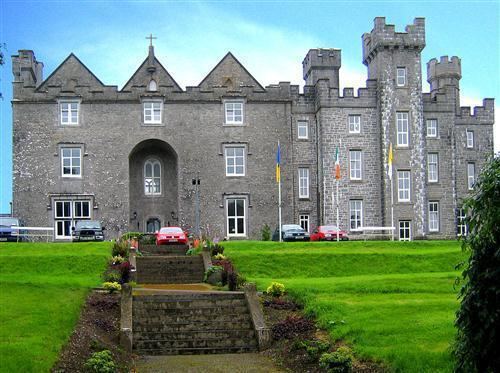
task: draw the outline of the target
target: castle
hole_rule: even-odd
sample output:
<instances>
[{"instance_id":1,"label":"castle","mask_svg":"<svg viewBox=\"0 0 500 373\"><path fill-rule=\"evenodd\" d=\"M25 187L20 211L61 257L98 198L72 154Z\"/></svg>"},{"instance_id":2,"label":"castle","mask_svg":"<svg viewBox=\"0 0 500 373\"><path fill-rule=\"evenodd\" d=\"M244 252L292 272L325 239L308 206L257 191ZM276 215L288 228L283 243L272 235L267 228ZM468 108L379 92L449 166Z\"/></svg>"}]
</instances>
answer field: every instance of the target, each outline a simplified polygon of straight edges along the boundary
<instances>
[{"instance_id":1,"label":"castle","mask_svg":"<svg viewBox=\"0 0 500 373\"><path fill-rule=\"evenodd\" d=\"M341 51L336 49L310 49L303 61L304 88L301 94L298 86L285 82L263 87L230 52L195 86L182 89L155 56L152 44L148 56L122 89L105 85L74 55L70 54L46 80L42 78L43 65L30 50L21 50L13 58L13 113L14 213L31 226L54 226L56 239L69 239L76 220L97 218L106 226L108 239L128 230L153 232L163 225L199 226L213 237L258 238L265 223L274 228L278 223L278 191L275 176L277 144L280 140L283 223L298 223L311 232L318 225L335 224L338 206L340 227L351 232L351 238L363 237L360 227L388 227L394 222L396 239L450 238L466 233L461 202L469 193L488 155L493 153L494 99L486 99L470 113L470 107L460 107L461 64L458 57L433 59L427 63L427 80L430 84L430 93L422 93L421 53L425 45L425 19L417 18L400 33L382 18L375 18L372 32L362 35L363 61L369 71L366 86L355 93L352 88L339 89ZM335 200L337 181L333 172L337 147L341 168L338 205Z\"/></svg>"}]
</instances>

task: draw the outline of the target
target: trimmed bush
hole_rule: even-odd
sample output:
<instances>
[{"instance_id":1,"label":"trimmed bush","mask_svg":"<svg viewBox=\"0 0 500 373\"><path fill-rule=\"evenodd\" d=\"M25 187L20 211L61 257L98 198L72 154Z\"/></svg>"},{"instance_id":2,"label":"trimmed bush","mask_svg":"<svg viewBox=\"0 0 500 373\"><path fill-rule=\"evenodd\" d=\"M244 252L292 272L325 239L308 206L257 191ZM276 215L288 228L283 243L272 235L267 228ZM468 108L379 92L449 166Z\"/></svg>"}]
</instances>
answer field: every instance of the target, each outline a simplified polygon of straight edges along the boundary
<instances>
[{"instance_id":1,"label":"trimmed bush","mask_svg":"<svg viewBox=\"0 0 500 373\"><path fill-rule=\"evenodd\" d=\"M271 230L269 225L267 224L265 224L262 229L261 232L263 242L264 241L269 241L271 238Z\"/></svg>"},{"instance_id":2,"label":"trimmed bush","mask_svg":"<svg viewBox=\"0 0 500 373\"><path fill-rule=\"evenodd\" d=\"M104 350L102 351L93 353L89 359L88 359L84 365L86 371L94 373L112 373L116 372L116 365L113 360L112 353L108 350Z\"/></svg>"},{"instance_id":3,"label":"trimmed bush","mask_svg":"<svg viewBox=\"0 0 500 373\"><path fill-rule=\"evenodd\" d=\"M276 282L272 282L270 286L266 289L266 293L274 297L280 297L285 294L285 287L283 284Z\"/></svg>"},{"instance_id":4,"label":"trimmed bush","mask_svg":"<svg viewBox=\"0 0 500 373\"><path fill-rule=\"evenodd\" d=\"M112 293L116 292L121 291L121 285L117 282L104 282L102 286L106 290L110 292L108 293Z\"/></svg>"},{"instance_id":5,"label":"trimmed bush","mask_svg":"<svg viewBox=\"0 0 500 373\"><path fill-rule=\"evenodd\" d=\"M323 353L320 358L319 363L320 367L327 370L328 373L350 373L352 370L352 365L353 355L351 350L347 347L339 347L337 350L331 353Z\"/></svg>"}]
</instances>

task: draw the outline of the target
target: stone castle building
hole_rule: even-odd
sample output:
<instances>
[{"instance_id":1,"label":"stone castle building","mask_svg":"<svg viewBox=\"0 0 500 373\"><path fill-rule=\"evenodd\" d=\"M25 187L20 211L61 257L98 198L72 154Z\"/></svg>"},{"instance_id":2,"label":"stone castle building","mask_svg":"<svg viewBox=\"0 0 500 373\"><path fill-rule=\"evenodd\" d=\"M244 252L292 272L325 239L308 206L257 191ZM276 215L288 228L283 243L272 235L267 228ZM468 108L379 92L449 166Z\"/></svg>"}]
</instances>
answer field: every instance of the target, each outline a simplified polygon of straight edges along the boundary
<instances>
[{"instance_id":1,"label":"stone castle building","mask_svg":"<svg viewBox=\"0 0 500 373\"><path fill-rule=\"evenodd\" d=\"M465 232L461 202L471 189L488 155L493 153L494 99L486 99L470 113L470 107L460 107L461 64L458 57L433 59L427 63L427 80L430 84L430 93L422 93L421 53L426 44L424 18L418 18L401 33L382 18L375 18L373 31L362 36L363 62L369 71L366 86L355 93L352 88L339 89L341 51L336 49L310 49L303 61L304 88L301 94L298 86L285 82L263 87L230 52L197 85L183 90L156 57L151 45L148 56L122 89L105 85L74 55L70 54L46 80L42 78L43 65L30 50L21 50L13 57L14 213L31 226L54 226L56 239L69 239L76 220L97 219L103 221L110 239L127 230L153 231L168 224L192 229L199 223L203 231L220 238L259 238L264 223L274 228L278 225L278 190L275 178L277 143L281 142L281 167L283 223L301 223L310 232L318 225L336 222L334 158L338 146L341 169L339 208L341 229L390 226L392 204L396 238L407 239L454 237ZM389 176L388 158L391 145L393 150L392 180Z\"/></svg>"}]
</instances>

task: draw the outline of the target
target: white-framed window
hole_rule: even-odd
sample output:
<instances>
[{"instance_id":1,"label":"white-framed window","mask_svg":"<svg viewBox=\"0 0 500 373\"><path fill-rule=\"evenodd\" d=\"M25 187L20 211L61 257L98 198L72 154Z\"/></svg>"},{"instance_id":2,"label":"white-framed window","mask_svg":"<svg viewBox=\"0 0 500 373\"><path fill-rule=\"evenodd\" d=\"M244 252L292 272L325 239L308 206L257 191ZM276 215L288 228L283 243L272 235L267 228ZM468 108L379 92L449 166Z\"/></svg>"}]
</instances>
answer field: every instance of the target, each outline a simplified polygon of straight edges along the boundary
<instances>
[{"instance_id":1,"label":"white-framed window","mask_svg":"<svg viewBox=\"0 0 500 373\"><path fill-rule=\"evenodd\" d=\"M297 135L298 139L308 139L308 121L306 120L298 120L297 123Z\"/></svg>"},{"instance_id":2,"label":"white-framed window","mask_svg":"<svg viewBox=\"0 0 500 373\"><path fill-rule=\"evenodd\" d=\"M467 164L467 181L468 189L471 190L474 188L475 180L475 163L470 162L468 163Z\"/></svg>"},{"instance_id":3,"label":"white-framed window","mask_svg":"<svg viewBox=\"0 0 500 373\"><path fill-rule=\"evenodd\" d=\"M59 101L60 113L60 125L78 125L79 121L79 101Z\"/></svg>"},{"instance_id":4,"label":"white-framed window","mask_svg":"<svg viewBox=\"0 0 500 373\"><path fill-rule=\"evenodd\" d=\"M406 68L404 67L398 67L396 73L396 83L398 87L401 87L406 85Z\"/></svg>"},{"instance_id":5,"label":"white-framed window","mask_svg":"<svg viewBox=\"0 0 500 373\"><path fill-rule=\"evenodd\" d=\"M411 221L409 220L400 220L399 223L399 241L410 241L411 239Z\"/></svg>"},{"instance_id":6,"label":"white-framed window","mask_svg":"<svg viewBox=\"0 0 500 373\"><path fill-rule=\"evenodd\" d=\"M407 170L397 171L398 181L398 201L401 202L409 202L410 200L410 171Z\"/></svg>"},{"instance_id":7,"label":"white-framed window","mask_svg":"<svg viewBox=\"0 0 500 373\"><path fill-rule=\"evenodd\" d=\"M350 228L350 230L354 229L361 228L363 219L362 221L363 216L362 207L362 200L350 200L349 203Z\"/></svg>"},{"instance_id":8,"label":"white-framed window","mask_svg":"<svg viewBox=\"0 0 500 373\"><path fill-rule=\"evenodd\" d=\"M438 123L437 119L427 119L426 122L426 129L427 137L433 138L437 138L438 136Z\"/></svg>"},{"instance_id":9,"label":"white-framed window","mask_svg":"<svg viewBox=\"0 0 500 373\"><path fill-rule=\"evenodd\" d=\"M225 149L226 176L245 176L245 148L240 146L241 147L234 147L226 146Z\"/></svg>"},{"instance_id":10,"label":"white-framed window","mask_svg":"<svg viewBox=\"0 0 500 373\"><path fill-rule=\"evenodd\" d=\"M144 191L145 195L161 195L161 164L159 160L153 159L148 159L144 164Z\"/></svg>"},{"instance_id":11,"label":"white-framed window","mask_svg":"<svg viewBox=\"0 0 500 373\"><path fill-rule=\"evenodd\" d=\"M227 232L227 235L230 237L246 236L246 199L242 198L227 198L226 201Z\"/></svg>"},{"instance_id":12,"label":"white-framed window","mask_svg":"<svg viewBox=\"0 0 500 373\"><path fill-rule=\"evenodd\" d=\"M397 145L400 146L408 146L409 144L409 129L408 112L398 112L396 113L397 123Z\"/></svg>"},{"instance_id":13,"label":"white-framed window","mask_svg":"<svg viewBox=\"0 0 500 373\"><path fill-rule=\"evenodd\" d=\"M361 115L349 115L348 118L348 129L349 133L360 133L361 127Z\"/></svg>"},{"instance_id":14,"label":"white-framed window","mask_svg":"<svg viewBox=\"0 0 500 373\"><path fill-rule=\"evenodd\" d=\"M468 229L466 223L466 215L465 210L464 208L460 208L458 209L457 210L457 236L467 236Z\"/></svg>"},{"instance_id":15,"label":"white-framed window","mask_svg":"<svg viewBox=\"0 0 500 373\"><path fill-rule=\"evenodd\" d=\"M144 119L144 124L162 124L162 113L163 103L160 101L143 101Z\"/></svg>"},{"instance_id":16,"label":"white-framed window","mask_svg":"<svg viewBox=\"0 0 500 373\"><path fill-rule=\"evenodd\" d=\"M428 182L438 182L439 173L438 168L439 170L438 161L438 153L428 153L427 161L428 169Z\"/></svg>"},{"instance_id":17,"label":"white-framed window","mask_svg":"<svg viewBox=\"0 0 500 373\"><path fill-rule=\"evenodd\" d=\"M243 124L244 114L244 101L227 101L224 103L225 119L225 124L237 124L235 125Z\"/></svg>"},{"instance_id":18,"label":"white-framed window","mask_svg":"<svg viewBox=\"0 0 500 373\"><path fill-rule=\"evenodd\" d=\"M466 134L467 148L474 148L474 132L471 130L466 130Z\"/></svg>"},{"instance_id":19,"label":"white-framed window","mask_svg":"<svg viewBox=\"0 0 500 373\"><path fill-rule=\"evenodd\" d=\"M56 200L54 203L54 217L55 239L71 239L72 235L72 227L75 226L76 222L80 220L87 220L91 218L90 201L86 200L78 200L74 201L68 200Z\"/></svg>"},{"instance_id":20,"label":"white-framed window","mask_svg":"<svg viewBox=\"0 0 500 373\"><path fill-rule=\"evenodd\" d=\"M309 198L309 168L299 168L298 170L299 182L299 198Z\"/></svg>"},{"instance_id":21,"label":"white-framed window","mask_svg":"<svg viewBox=\"0 0 500 373\"><path fill-rule=\"evenodd\" d=\"M308 214L300 214L299 217L299 223L302 228L307 232L309 232L310 224L310 215Z\"/></svg>"},{"instance_id":22,"label":"white-framed window","mask_svg":"<svg viewBox=\"0 0 500 373\"><path fill-rule=\"evenodd\" d=\"M432 232L438 232L439 230L439 202L437 201L429 201L429 203L428 208L429 206L428 217L429 231Z\"/></svg>"},{"instance_id":23,"label":"white-framed window","mask_svg":"<svg viewBox=\"0 0 500 373\"><path fill-rule=\"evenodd\" d=\"M81 147L61 147L61 175L64 177L73 177L80 178L82 174L81 155Z\"/></svg>"},{"instance_id":24,"label":"white-framed window","mask_svg":"<svg viewBox=\"0 0 500 373\"><path fill-rule=\"evenodd\" d=\"M157 91L157 84L155 80L153 79L151 79L148 85L148 91Z\"/></svg>"},{"instance_id":25,"label":"white-framed window","mask_svg":"<svg viewBox=\"0 0 500 373\"><path fill-rule=\"evenodd\" d=\"M352 180L361 180L362 178L362 152L359 150L350 150L349 153L350 176L351 181Z\"/></svg>"}]
</instances>

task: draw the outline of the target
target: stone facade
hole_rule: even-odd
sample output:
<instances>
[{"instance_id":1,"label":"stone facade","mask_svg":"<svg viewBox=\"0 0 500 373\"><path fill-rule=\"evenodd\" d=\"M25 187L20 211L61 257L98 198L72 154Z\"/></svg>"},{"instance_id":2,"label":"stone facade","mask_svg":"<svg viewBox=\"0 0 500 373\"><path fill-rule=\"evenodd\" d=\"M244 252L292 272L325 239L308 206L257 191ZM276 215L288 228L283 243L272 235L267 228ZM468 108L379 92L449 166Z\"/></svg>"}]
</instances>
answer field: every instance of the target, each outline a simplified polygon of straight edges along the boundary
<instances>
[{"instance_id":1,"label":"stone facade","mask_svg":"<svg viewBox=\"0 0 500 373\"><path fill-rule=\"evenodd\" d=\"M127 230L154 230L160 225L179 225L191 230L195 229L198 212L201 231L215 237L258 238L264 223L276 228L278 219L278 191L275 176L277 141L281 142L281 166L283 223L300 223L308 219L310 232L319 225L336 223L336 180L333 171L337 147L341 166L338 209L341 228L395 226L397 238L402 226L412 239L454 237L457 233L457 211L488 155L493 154L494 100L485 98L482 108L460 108L459 83L462 74L458 57L433 59L427 63L427 79L431 86L431 93L422 93L421 53L426 44L424 19L418 18L400 34L382 18L375 18L373 31L362 36L363 60L369 71L366 86L355 93L352 88L339 89L340 49L310 49L303 62L305 85L301 94L298 86L283 83L262 87L232 54L228 53L198 86L183 90L155 57L152 45L147 58L121 90L114 86L106 86L72 53L46 80L42 78L43 64L37 61L32 51L22 50L13 58L14 213L31 226L55 226L57 239L69 239L71 225L78 219L92 218L103 221L110 239ZM393 148L392 180L388 175L389 146ZM363 237L362 233L352 232L351 237Z\"/></svg>"}]
</instances>

